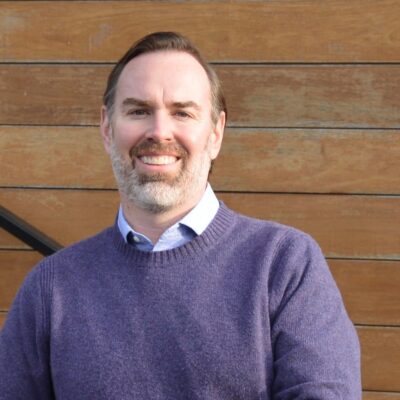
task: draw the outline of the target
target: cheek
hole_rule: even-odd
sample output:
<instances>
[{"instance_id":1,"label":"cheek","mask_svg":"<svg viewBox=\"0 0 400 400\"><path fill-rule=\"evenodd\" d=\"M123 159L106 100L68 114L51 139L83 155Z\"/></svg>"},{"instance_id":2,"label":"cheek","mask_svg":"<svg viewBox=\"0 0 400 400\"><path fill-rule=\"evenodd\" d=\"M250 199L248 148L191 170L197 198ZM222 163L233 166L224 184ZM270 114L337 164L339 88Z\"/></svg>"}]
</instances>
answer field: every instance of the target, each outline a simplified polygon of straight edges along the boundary
<instances>
[{"instance_id":1,"label":"cheek","mask_svg":"<svg viewBox=\"0 0 400 400\"><path fill-rule=\"evenodd\" d=\"M140 139L139 131L139 127L134 126L128 123L119 122L114 125L113 128L114 139L117 146L122 151L129 151L136 145L137 145Z\"/></svg>"},{"instance_id":2,"label":"cheek","mask_svg":"<svg viewBox=\"0 0 400 400\"><path fill-rule=\"evenodd\" d=\"M193 126L188 129L177 130L178 134L175 135L176 141L182 145L190 154L196 154L201 153L210 148L210 143L211 128L205 127Z\"/></svg>"}]
</instances>

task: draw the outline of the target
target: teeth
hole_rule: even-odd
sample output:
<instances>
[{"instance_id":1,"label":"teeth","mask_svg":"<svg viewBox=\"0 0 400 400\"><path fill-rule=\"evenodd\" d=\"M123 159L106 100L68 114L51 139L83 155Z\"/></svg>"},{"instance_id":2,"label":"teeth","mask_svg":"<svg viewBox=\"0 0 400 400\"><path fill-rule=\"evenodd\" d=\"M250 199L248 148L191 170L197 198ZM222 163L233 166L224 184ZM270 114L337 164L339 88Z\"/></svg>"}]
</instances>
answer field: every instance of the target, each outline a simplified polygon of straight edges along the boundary
<instances>
[{"instance_id":1,"label":"teeth","mask_svg":"<svg viewBox=\"0 0 400 400\"><path fill-rule=\"evenodd\" d=\"M143 163L147 164L164 165L171 164L175 162L176 162L176 157L172 156L143 156L139 158Z\"/></svg>"}]
</instances>

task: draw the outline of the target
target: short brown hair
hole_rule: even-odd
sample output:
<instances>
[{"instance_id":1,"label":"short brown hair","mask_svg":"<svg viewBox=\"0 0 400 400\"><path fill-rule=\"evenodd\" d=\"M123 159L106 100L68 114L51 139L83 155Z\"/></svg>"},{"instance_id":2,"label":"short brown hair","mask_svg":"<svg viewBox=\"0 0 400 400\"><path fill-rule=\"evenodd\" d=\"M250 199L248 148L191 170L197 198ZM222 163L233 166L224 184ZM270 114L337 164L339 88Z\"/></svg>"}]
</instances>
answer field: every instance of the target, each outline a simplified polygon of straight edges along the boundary
<instances>
[{"instance_id":1,"label":"short brown hair","mask_svg":"<svg viewBox=\"0 0 400 400\"><path fill-rule=\"evenodd\" d=\"M204 59L195 45L187 38L179 33L171 32L155 32L144 37L136 42L115 65L108 78L107 86L103 96L103 103L111 113L114 107L115 95L118 80L125 66L134 58L142 54L165 50L170 50L186 52L194 57L201 65L207 74L210 83L212 108L212 119L215 124L217 122L220 112L224 111L227 117L227 111L226 102L219 79L216 73L208 63Z\"/></svg>"}]
</instances>

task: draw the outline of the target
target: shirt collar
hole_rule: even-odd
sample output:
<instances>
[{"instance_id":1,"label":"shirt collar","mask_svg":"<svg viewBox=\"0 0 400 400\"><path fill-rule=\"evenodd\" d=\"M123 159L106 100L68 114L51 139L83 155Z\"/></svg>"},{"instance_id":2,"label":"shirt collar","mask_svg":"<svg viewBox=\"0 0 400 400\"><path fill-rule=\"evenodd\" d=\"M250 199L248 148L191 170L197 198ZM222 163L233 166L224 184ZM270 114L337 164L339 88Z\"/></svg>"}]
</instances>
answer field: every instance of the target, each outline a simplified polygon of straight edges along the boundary
<instances>
[{"instance_id":1,"label":"shirt collar","mask_svg":"<svg viewBox=\"0 0 400 400\"><path fill-rule=\"evenodd\" d=\"M201 199L197 205L187 214L181 219L178 223L186 226L190 228L199 236L204 231L215 216L217 212L219 207L219 203L209 183Z\"/></svg>"},{"instance_id":2,"label":"shirt collar","mask_svg":"<svg viewBox=\"0 0 400 400\"><path fill-rule=\"evenodd\" d=\"M180 225L186 226L194 231L196 235L201 235L215 216L219 207L219 202L209 183L208 182L205 192L197 205L179 221L168 230L179 229ZM135 231L128 223L123 213L122 205L120 205L117 222L120 231L125 241L128 242L127 238L130 233L143 237L145 236Z\"/></svg>"}]
</instances>

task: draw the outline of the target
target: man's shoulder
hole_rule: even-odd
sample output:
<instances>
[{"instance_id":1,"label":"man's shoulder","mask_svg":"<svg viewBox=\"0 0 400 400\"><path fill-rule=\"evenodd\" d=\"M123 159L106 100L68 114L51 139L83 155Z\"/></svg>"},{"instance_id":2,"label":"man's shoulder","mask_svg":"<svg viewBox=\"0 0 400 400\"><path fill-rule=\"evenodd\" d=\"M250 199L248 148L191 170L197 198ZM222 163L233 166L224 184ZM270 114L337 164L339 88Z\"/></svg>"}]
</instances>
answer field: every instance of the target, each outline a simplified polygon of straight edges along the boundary
<instances>
[{"instance_id":1,"label":"man's shoulder","mask_svg":"<svg viewBox=\"0 0 400 400\"><path fill-rule=\"evenodd\" d=\"M228 209L231 214L232 226L231 232L225 236L226 246L233 246L241 251L251 252L261 257L263 254L276 261L283 260L291 256L312 259L316 258L321 259L322 255L322 251L319 245L311 235L295 227L286 225L279 222L268 220L264 220L244 215Z\"/></svg>"},{"instance_id":2,"label":"man's shoulder","mask_svg":"<svg viewBox=\"0 0 400 400\"><path fill-rule=\"evenodd\" d=\"M294 240L307 241L313 241L312 237L307 233L295 227L284 224L273 220L261 219L242 214L230 209L229 210L235 222L235 230L242 232L243 235L254 234L258 235L262 239L266 237L274 237L280 240L286 239L290 241Z\"/></svg>"},{"instance_id":3,"label":"man's shoulder","mask_svg":"<svg viewBox=\"0 0 400 400\"><path fill-rule=\"evenodd\" d=\"M73 265L81 264L87 260L92 260L96 258L108 248L110 247L113 239L113 231L116 227L109 227L94 235L81 240L66 247L47 257L43 261L44 264L49 264L53 266L61 264L64 266L70 264L75 264Z\"/></svg>"}]
</instances>

